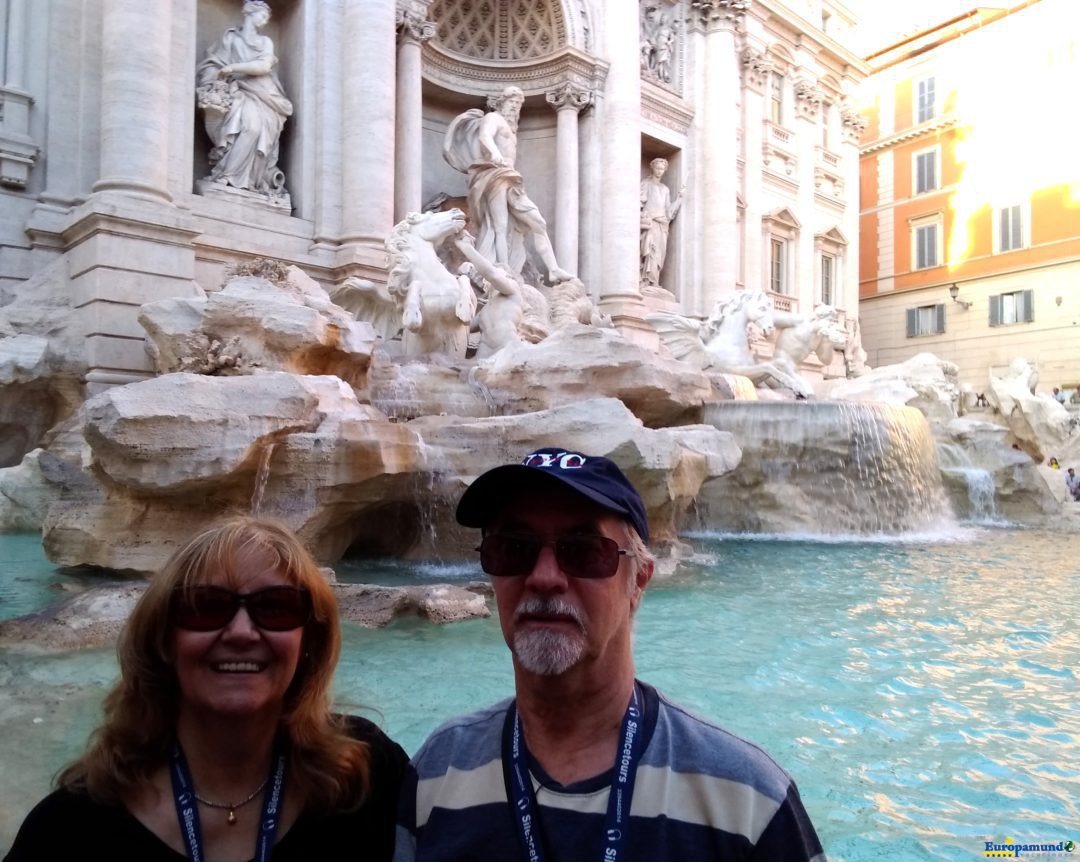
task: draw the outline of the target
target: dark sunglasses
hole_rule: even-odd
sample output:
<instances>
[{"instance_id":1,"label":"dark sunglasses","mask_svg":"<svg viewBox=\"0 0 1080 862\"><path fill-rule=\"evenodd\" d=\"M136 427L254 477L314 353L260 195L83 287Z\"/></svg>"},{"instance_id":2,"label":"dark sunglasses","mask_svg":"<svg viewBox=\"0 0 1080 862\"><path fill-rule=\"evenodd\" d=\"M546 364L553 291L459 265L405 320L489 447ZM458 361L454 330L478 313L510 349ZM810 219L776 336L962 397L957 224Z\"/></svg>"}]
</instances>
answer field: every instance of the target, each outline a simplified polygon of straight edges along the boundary
<instances>
[{"instance_id":1,"label":"dark sunglasses","mask_svg":"<svg viewBox=\"0 0 1080 862\"><path fill-rule=\"evenodd\" d=\"M587 579L602 579L612 577L617 572L621 556L628 555L628 551L619 547L617 542L605 536L584 534L563 536L553 542L545 542L534 536L509 533L497 533L484 536L478 549L483 572L495 577L525 576L531 573L543 547L550 545L554 547L555 559L562 572L571 577Z\"/></svg>"},{"instance_id":2,"label":"dark sunglasses","mask_svg":"<svg viewBox=\"0 0 1080 862\"><path fill-rule=\"evenodd\" d=\"M312 603L308 590L290 586L275 586L250 593L242 594L220 587L203 585L176 589L172 609L172 620L177 627L188 630L206 632L226 627L243 605L255 627L269 631L287 631L302 627L311 619Z\"/></svg>"}]
</instances>

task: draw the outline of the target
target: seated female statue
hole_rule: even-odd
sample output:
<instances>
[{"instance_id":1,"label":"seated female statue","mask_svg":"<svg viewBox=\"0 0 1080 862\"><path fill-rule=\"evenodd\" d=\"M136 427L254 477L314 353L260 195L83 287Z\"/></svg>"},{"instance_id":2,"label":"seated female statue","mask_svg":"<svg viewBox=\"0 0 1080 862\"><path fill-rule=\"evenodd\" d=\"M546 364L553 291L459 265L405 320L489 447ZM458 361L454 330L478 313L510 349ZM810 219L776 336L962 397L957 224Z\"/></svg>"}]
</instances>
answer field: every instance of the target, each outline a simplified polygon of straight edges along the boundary
<instances>
[{"instance_id":1,"label":"seated female statue","mask_svg":"<svg viewBox=\"0 0 1080 862\"><path fill-rule=\"evenodd\" d=\"M239 516L204 531L178 550L140 598L117 645L121 677L104 702L104 721L92 737L86 753L59 773L56 790L29 812L7 858L9 862L94 858L155 860L330 860L342 858L391 859L397 798L406 759L404 751L367 720L331 714L329 690L340 648L339 620L334 594L308 553L288 529L274 521Z\"/></svg>"}]
</instances>

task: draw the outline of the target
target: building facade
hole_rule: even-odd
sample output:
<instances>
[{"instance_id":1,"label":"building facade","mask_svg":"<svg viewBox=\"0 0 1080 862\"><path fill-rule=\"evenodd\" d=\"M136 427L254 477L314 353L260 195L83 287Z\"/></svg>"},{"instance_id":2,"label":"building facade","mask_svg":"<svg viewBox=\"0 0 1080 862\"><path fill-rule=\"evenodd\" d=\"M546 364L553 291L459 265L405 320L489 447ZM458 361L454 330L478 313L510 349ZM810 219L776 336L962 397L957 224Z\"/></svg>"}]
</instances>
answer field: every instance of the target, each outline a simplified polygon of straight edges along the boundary
<instances>
[{"instance_id":1,"label":"building facade","mask_svg":"<svg viewBox=\"0 0 1080 862\"><path fill-rule=\"evenodd\" d=\"M453 118L514 84L525 93L518 134L517 168L544 218L560 265L579 277L623 332L644 343L658 343L644 315L658 309L704 317L719 298L739 288L765 288L781 309L805 313L825 301L855 320L858 302L858 135L863 121L849 102L867 68L842 43L853 16L833 0L491 0L272 0L258 34L271 40L278 78L289 107L280 136L275 187L269 196L216 187L206 180L217 156L199 105L207 98L199 76L209 49L246 15L242 0L0 0L0 71L0 305L60 283L85 353L83 380L91 391L151 374L136 310L143 302L216 290L228 264L267 256L297 265L329 287L356 275L386 280L385 236L406 213L463 199L468 180L443 159L443 143ZM655 284L641 284L641 184L658 156L670 163L662 180L681 202L667 236L663 267Z\"/></svg>"},{"instance_id":2,"label":"building facade","mask_svg":"<svg viewBox=\"0 0 1080 862\"><path fill-rule=\"evenodd\" d=\"M1018 356L1036 363L1044 392L1054 385L1073 393L1080 385L1080 163L1075 146L1080 130L1078 113L1061 105L1062 94L1080 76L1080 8L1071 0L1030 0L1007 9L977 8L867 58L873 72L864 84L866 129L861 146L860 314L864 347L871 365L888 365L926 351L958 364L962 381L983 392L990 373L1001 373Z\"/></svg>"}]
</instances>

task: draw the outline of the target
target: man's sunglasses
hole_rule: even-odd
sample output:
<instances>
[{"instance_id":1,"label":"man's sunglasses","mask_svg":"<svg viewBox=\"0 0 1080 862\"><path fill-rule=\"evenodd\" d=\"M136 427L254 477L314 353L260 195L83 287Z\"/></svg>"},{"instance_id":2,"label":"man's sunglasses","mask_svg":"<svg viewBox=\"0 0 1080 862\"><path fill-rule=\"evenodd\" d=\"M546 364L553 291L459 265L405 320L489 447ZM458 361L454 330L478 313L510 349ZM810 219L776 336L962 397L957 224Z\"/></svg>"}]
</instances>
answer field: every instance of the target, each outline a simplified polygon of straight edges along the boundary
<instances>
[{"instance_id":1,"label":"man's sunglasses","mask_svg":"<svg viewBox=\"0 0 1080 862\"><path fill-rule=\"evenodd\" d=\"M584 534L574 534L561 537L553 542L546 542L530 535L507 533L494 533L484 537L479 547L481 565L484 572L495 577L523 576L532 573L542 548L549 545L553 546L557 565L567 576L586 579L602 579L612 577L617 572L621 556L628 555L628 551L619 547L617 542L605 536Z\"/></svg>"},{"instance_id":2,"label":"man's sunglasses","mask_svg":"<svg viewBox=\"0 0 1080 862\"><path fill-rule=\"evenodd\" d=\"M221 629L227 626L243 605L254 626L267 631L287 631L302 627L311 619L312 603L308 590L290 586L276 586L245 594L238 593L221 587L200 585L177 589L173 598L172 621L178 627L187 630L205 632Z\"/></svg>"}]
</instances>

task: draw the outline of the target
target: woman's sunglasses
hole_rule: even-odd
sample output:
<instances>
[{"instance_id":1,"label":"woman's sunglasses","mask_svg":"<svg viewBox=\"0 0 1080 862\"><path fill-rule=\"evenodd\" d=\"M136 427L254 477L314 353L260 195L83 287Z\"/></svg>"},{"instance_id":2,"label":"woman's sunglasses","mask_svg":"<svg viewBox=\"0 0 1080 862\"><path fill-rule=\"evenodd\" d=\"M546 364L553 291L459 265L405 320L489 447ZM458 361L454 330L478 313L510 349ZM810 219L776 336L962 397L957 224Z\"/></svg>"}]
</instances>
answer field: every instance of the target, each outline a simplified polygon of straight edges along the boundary
<instances>
[{"instance_id":1,"label":"woman's sunglasses","mask_svg":"<svg viewBox=\"0 0 1080 862\"><path fill-rule=\"evenodd\" d=\"M172 621L179 629L206 632L225 628L243 605L254 626L269 631L287 631L302 627L311 619L312 603L310 593L305 589L289 586L276 586L245 594L235 592L221 587L200 585L176 589L172 607Z\"/></svg>"},{"instance_id":2,"label":"woman's sunglasses","mask_svg":"<svg viewBox=\"0 0 1080 862\"><path fill-rule=\"evenodd\" d=\"M602 579L612 577L617 572L621 556L627 555L628 551L619 547L617 542L605 536L584 534L566 535L552 542L545 542L534 536L509 533L498 533L484 536L479 547L481 565L484 572L495 577L508 577L528 575L534 568L542 547L553 545L557 565L567 576L586 579Z\"/></svg>"}]
</instances>

